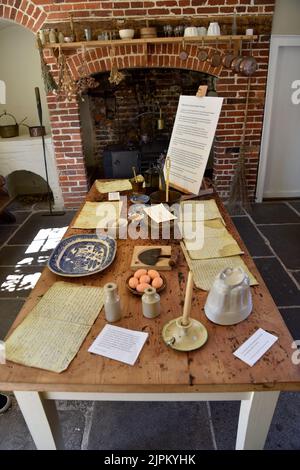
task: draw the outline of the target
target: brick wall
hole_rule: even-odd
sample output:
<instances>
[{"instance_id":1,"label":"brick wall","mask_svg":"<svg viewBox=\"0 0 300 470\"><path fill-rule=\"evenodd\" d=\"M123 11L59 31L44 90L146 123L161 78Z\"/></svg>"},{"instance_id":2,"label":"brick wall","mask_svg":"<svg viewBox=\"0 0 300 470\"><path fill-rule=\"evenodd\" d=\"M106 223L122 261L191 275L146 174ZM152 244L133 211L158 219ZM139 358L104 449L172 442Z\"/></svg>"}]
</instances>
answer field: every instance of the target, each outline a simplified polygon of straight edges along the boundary
<instances>
[{"instance_id":1,"label":"brick wall","mask_svg":"<svg viewBox=\"0 0 300 470\"><path fill-rule=\"evenodd\" d=\"M220 22L224 33L230 33L233 12L235 7L238 15L238 33L244 33L246 27L253 27L259 38L253 45L253 54L259 63L259 69L252 79L250 103L246 137L248 181L250 193L254 195L261 138L269 49L269 37L275 0L151 0L147 1L131 0L110 1L46 0L2 0L0 7L0 17L10 19L36 33L42 27L50 26L65 29L71 12L79 31L89 22L93 28L100 28L104 21L128 19L144 21L146 16L151 20L164 23L179 18L183 23L196 22L207 25L212 19ZM123 46L116 49L118 68L153 67L181 68L209 73L219 77L217 89L220 96L224 96L224 103L216 135L214 173L216 187L223 198L227 197L238 153L243 124L246 88L246 79L222 68L214 70L207 62L201 63L196 59L197 47L189 46L190 58L183 63L179 60L180 45L159 45L151 48L151 53L146 56L143 49L137 46ZM53 139L60 181L66 207L77 207L85 195L87 188L78 105L77 101L67 102L59 102L54 95L49 95L48 100L52 126ZM99 49L89 50L87 60L90 73L96 73L110 70L111 66L109 48ZM74 78L78 78L78 68L81 62L81 54L74 52L69 54L68 61ZM49 51L45 51L45 56L55 75L57 72L55 59ZM249 52L250 44L243 43L243 53ZM225 50L228 45L218 43L218 48ZM181 20L182 15L190 17Z\"/></svg>"}]
</instances>

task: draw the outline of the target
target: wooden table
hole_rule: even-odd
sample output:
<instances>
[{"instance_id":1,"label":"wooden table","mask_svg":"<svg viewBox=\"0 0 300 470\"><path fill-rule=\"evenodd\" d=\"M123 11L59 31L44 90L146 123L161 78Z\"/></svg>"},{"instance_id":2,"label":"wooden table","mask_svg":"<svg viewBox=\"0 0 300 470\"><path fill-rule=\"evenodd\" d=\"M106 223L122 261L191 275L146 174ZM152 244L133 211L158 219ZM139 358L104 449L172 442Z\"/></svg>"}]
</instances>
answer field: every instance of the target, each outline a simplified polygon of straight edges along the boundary
<instances>
[{"instance_id":1,"label":"wooden table","mask_svg":"<svg viewBox=\"0 0 300 470\"><path fill-rule=\"evenodd\" d=\"M118 284L123 306L123 319L117 324L123 327L149 332L149 337L134 367L88 353L88 349L105 324L104 314L100 314L74 360L65 372L58 374L10 363L0 366L0 390L13 391L35 443L38 449L54 449L62 446L55 404L55 399L138 401L162 401L241 400L241 405L236 445L236 449L263 449L280 390L300 390L300 368L292 363L292 339L262 279L223 206L217 199L220 209L228 228L245 251L244 260L259 282L259 286L252 287L254 310L247 320L235 326L218 326L211 323L204 314L203 308L208 293L195 288L192 305L192 317L199 319L207 328L209 336L206 346L194 352L183 353L172 350L165 345L161 337L162 328L167 321L181 314L187 275L187 266L177 241L164 240L163 243L170 244L179 252L178 266L170 272L165 272L167 288L161 295L161 316L151 320L144 318L141 312L141 300L127 291L124 280L130 275L129 267L134 244L157 244L157 240L119 240L116 258L112 265L103 273L86 278L71 280L82 284L103 286L107 282L114 280ZM259 327L263 328L280 338L257 364L251 368L231 354ZM12 326L11 332L32 309L40 295L44 294L54 282L60 279L45 268L38 283ZM94 186L86 199L92 201L101 199ZM66 235L85 232L72 229L72 223Z\"/></svg>"}]
</instances>

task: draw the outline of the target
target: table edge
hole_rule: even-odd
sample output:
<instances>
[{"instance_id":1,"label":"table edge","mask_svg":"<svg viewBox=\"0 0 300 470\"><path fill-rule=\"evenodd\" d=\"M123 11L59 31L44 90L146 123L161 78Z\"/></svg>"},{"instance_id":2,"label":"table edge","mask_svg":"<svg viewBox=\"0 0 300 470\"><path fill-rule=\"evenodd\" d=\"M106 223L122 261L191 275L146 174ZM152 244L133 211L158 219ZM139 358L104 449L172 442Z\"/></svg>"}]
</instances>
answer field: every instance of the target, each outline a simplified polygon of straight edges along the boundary
<instances>
[{"instance_id":1,"label":"table edge","mask_svg":"<svg viewBox=\"0 0 300 470\"><path fill-rule=\"evenodd\" d=\"M24 391L44 392L87 393L152 393L223 393L243 392L264 391L300 391L300 382L278 382L274 383L238 384L199 384L187 385L169 384L165 385L161 384L150 384L146 385L140 384L119 385L79 384L36 384L23 382L1 383L0 384L0 390L5 392Z\"/></svg>"}]
</instances>

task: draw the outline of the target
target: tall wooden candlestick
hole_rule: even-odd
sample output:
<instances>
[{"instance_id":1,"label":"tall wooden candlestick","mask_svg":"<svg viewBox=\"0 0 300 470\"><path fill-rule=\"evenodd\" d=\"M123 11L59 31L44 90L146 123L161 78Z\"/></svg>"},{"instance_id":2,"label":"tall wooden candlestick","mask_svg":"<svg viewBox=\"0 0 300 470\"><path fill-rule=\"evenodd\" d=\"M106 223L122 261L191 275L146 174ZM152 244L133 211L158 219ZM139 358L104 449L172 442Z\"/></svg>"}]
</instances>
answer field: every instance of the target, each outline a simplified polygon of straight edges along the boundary
<instances>
[{"instance_id":1,"label":"tall wooden candlestick","mask_svg":"<svg viewBox=\"0 0 300 470\"><path fill-rule=\"evenodd\" d=\"M194 282L193 279L193 275L192 271L189 271L187 283L186 287L185 300L184 304L182 320L181 322L183 326L185 326L189 324L190 318L191 305L192 301L193 287Z\"/></svg>"}]
</instances>

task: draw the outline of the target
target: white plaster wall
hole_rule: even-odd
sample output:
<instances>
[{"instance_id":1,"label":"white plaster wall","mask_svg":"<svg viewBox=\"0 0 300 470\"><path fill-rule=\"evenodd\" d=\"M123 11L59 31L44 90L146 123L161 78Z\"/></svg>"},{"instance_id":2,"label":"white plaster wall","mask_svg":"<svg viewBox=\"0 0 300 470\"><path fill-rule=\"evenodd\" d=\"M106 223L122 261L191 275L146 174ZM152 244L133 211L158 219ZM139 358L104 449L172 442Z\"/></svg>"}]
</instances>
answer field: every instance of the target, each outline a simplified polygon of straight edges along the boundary
<instances>
[{"instance_id":1,"label":"white plaster wall","mask_svg":"<svg viewBox=\"0 0 300 470\"><path fill-rule=\"evenodd\" d=\"M29 125L38 125L38 117L36 105L34 88L39 86L43 109L43 120L46 126L47 133L50 133L49 116L43 82L41 76L41 71L39 54L35 44L35 36L29 31L22 27L9 22L1 22L0 35L0 80L4 81L6 85L6 104L2 104L0 99L0 115L4 109L15 116L18 122L26 116L29 118L25 121ZM28 135L28 128L20 126L20 135ZM0 121L0 125L4 125L6 122L3 117Z\"/></svg>"},{"instance_id":2,"label":"white plaster wall","mask_svg":"<svg viewBox=\"0 0 300 470\"><path fill-rule=\"evenodd\" d=\"M273 20L272 35L300 35L300 0L276 0L275 9Z\"/></svg>"}]
</instances>

